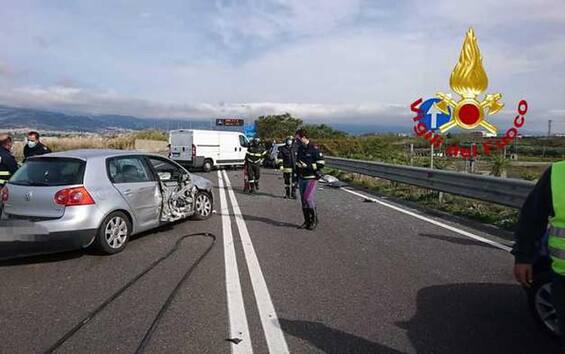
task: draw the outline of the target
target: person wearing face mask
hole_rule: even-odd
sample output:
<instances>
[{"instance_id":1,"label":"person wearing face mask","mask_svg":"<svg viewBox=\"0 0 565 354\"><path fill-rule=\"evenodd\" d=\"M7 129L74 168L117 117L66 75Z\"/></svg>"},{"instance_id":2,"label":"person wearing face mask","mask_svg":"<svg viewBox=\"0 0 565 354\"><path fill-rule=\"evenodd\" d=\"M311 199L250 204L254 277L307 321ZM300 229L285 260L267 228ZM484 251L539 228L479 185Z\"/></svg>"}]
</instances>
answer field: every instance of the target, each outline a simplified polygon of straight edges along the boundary
<instances>
[{"instance_id":1,"label":"person wearing face mask","mask_svg":"<svg viewBox=\"0 0 565 354\"><path fill-rule=\"evenodd\" d=\"M279 165L279 169L283 172L283 175L285 187L285 199L296 199L296 154L296 150L293 141L292 137L288 137L285 141L285 145L279 147L277 161Z\"/></svg>"},{"instance_id":2,"label":"person wearing face mask","mask_svg":"<svg viewBox=\"0 0 565 354\"><path fill-rule=\"evenodd\" d=\"M40 137L39 133L35 131L30 131L27 136L27 143L24 147L23 153L24 155L24 162L30 157L35 156L42 155L52 152L49 148L40 142Z\"/></svg>"},{"instance_id":3,"label":"person wearing face mask","mask_svg":"<svg viewBox=\"0 0 565 354\"><path fill-rule=\"evenodd\" d=\"M314 230L318 224L318 219L315 201L315 194L317 187L317 182L322 176L322 170L325 164L323 156L318 147L311 142L305 129L299 129L296 133L296 139L300 142L300 146L298 147L296 165L304 219L304 223L298 229L303 229Z\"/></svg>"}]
</instances>

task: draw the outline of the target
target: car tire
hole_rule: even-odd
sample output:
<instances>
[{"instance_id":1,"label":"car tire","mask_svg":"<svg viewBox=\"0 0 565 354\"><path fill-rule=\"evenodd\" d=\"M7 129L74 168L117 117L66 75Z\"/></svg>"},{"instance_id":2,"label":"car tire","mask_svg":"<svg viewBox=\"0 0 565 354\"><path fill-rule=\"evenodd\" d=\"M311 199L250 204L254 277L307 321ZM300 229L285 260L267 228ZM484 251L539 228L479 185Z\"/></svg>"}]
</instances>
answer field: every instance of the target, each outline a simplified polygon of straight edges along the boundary
<instances>
[{"instance_id":1,"label":"car tire","mask_svg":"<svg viewBox=\"0 0 565 354\"><path fill-rule=\"evenodd\" d=\"M195 198L194 213L191 218L195 220L205 220L210 218L213 212L213 204L212 199L209 193L204 191L200 191L196 193Z\"/></svg>"},{"instance_id":2,"label":"car tire","mask_svg":"<svg viewBox=\"0 0 565 354\"><path fill-rule=\"evenodd\" d=\"M98 231L95 243L97 248L101 251L107 254L113 254L118 253L124 250L129 239L132 230L132 226L131 222L126 214L117 210L107 216L102 223Z\"/></svg>"},{"instance_id":3,"label":"car tire","mask_svg":"<svg viewBox=\"0 0 565 354\"><path fill-rule=\"evenodd\" d=\"M205 160L203 164L202 168L204 172L210 172L212 169L213 165L211 161L209 160Z\"/></svg>"},{"instance_id":4,"label":"car tire","mask_svg":"<svg viewBox=\"0 0 565 354\"><path fill-rule=\"evenodd\" d=\"M528 304L531 312L538 323L543 329L544 331L553 336L558 336L558 324L554 307L551 301L551 272L543 272L545 273L536 274L532 286L528 290ZM549 314L549 318L545 316Z\"/></svg>"}]
</instances>

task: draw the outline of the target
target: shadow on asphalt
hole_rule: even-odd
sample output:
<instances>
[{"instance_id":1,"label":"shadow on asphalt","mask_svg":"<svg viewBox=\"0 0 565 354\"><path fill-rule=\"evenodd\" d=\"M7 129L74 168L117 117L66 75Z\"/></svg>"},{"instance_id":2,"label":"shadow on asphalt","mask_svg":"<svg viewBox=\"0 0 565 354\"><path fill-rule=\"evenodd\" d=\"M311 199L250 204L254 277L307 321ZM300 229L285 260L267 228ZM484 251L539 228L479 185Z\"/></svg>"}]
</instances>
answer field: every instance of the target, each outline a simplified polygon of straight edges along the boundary
<instances>
[{"instance_id":1,"label":"shadow on asphalt","mask_svg":"<svg viewBox=\"0 0 565 354\"><path fill-rule=\"evenodd\" d=\"M260 191L252 193L245 192L241 189L237 188L238 189L233 189L236 194L248 196L264 196L273 198L278 199L285 199L283 195L282 194L278 195L275 194L262 192Z\"/></svg>"},{"instance_id":2,"label":"shadow on asphalt","mask_svg":"<svg viewBox=\"0 0 565 354\"><path fill-rule=\"evenodd\" d=\"M417 353L513 353L560 353L557 341L542 331L533 319L529 311L525 295L519 285L479 283L465 283L427 287L420 290L417 296L417 310L413 318L406 322L396 324L406 330L409 340Z\"/></svg>"},{"instance_id":3,"label":"shadow on asphalt","mask_svg":"<svg viewBox=\"0 0 565 354\"><path fill-rule=\"evenodd\" d=\"M348 353L402 353L398 351L368 340L336 329L331 328L319 322L315 322L295 320L279 319L281 327L285 333L304 340L326 353L333 353L337 354Z\"/></svg>"},{"instance_id":4,"label":"shadow on asphalt","mask_svg":"<svg viewBox=\"0 0 565 354\"><path fill-rule=\"evenodd\" d=\"M85 256L106 257L107 255L92 247L87 247L89 248L67 251L50 251L46 253L39 250L34 250L32 255L27 256L25 255L15 257L4 260L0 260L0 267L6 267L33 264L52 263L75 259ZM157 234L164 233L171 231L174 226L185 221L186 220L182 220L161 226L157 228L140 233L132 236L128 242L134 242L139 239L149 236L153 236Z\"/></svg>"},{"instance_id":5,"label":"shadow on asphalt","mask_svg":"<svg viewBox=\"0 0 565 354\"><path fill-rule=\"evenodd\" d=\"M493 246L486 243L481 242L470 239L466 239L449 236L436 234L424 233L419 233L419 236L434 239L451 243L456 244L468 246L476 246L488 248L497 249L497 248Z\"/></svg>"},{"instance_id":6,"label":"shadow on asphalt","mask_svg":"<svg viewBox=\"0 0 565 354\"><path fill-rule=\"evenodd\" d=\"M287 227L295 229L300 225L279 221L263 217L261 217L250 215L242 215L243 218L247 221L256 221L268 224L273 226L280 227Z\"/></svg>"}]
</instances>

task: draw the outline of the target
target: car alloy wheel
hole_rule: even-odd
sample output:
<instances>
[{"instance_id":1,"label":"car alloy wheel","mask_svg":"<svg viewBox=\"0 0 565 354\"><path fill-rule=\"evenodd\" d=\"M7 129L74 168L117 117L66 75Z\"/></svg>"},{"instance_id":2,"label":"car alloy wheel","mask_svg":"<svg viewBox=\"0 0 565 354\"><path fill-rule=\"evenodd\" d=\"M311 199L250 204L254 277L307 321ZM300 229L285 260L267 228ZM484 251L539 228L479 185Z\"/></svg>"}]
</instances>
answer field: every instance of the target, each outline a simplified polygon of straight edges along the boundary
<instances>
[{"instance_id":1,"label":"car alloy wheel","mask_svg":"<svg viewBox=\"0 0 565 354\"><path fill-rule=\"evenodd\" d=\"M196 213L201 217L205 218L209 216L211 214L212 210L212 206L211 201L209 197L206 193L199 193L196 198L195 207Z\"/></svg>"},{"instance_id":2,"label":"car alloy wheel","mask_svg":"<svg viewBox=\"0 0 565 354\"><path fill-rule=\"evenodd\" d=\"M114 249L118 249L122 247L127 240L128 232L128 226L126 222L122 217L118 216L113 216L109 221L106 226L104 233L105 238L106 242L110 247Z\"/></svg>"},{"instance_id":3,"label":"car alloy wheel","mask_svg":"<svg viewBox=\"0 0 565 354\"><path fill-rule=\"evenodd\" d=\"M551 300L551 283L549 282L542 286L538 289L535 295L535 309L539 317L542 322L549 330L555 334L557 334L559 330L557 315L556 311Z\"/></svg>"}]
</instances>

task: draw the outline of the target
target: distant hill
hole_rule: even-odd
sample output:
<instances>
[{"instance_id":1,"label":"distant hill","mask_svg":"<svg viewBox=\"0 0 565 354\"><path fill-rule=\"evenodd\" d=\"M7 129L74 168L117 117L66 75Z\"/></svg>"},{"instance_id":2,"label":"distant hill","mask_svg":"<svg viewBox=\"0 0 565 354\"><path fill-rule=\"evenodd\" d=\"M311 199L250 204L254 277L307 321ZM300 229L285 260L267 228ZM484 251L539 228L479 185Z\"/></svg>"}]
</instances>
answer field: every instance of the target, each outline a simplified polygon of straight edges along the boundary
<instances>
[{"instance_id":1,"label":"distant hill","mask_svg":"<svg viewBox=\"0 0 565 354\"><path fill-rule=\"evenodd\" d=\"M210 120L189 120L158 118L142 118L120 115L95 115L67 114L33 109L9 107L0 105L0 129L12 129L31 128L39 130L60 131L105 132L110 131L151 129L151 128L167 130L181 128L210 128Z\"/></svg>"},{"instance_id":2,"label":"distant hill","mask_svg":"<svg viewBox=\"0 0 565 354\"><path fill-rule=\"evenodd\" d=\"M214 119L187 119L149 118L144 118L122 115L104 115L72 114L25 108L19 108L0 105L0 129L33 129L44 131L77 132L102 133L120 131L151 129L171 130L176 129L207 129L214 128ZM363 124L327 123L327 125L353 135L359 135L377 133L390 133L411 132L410 127ZM306 120L306 123L319 124L320 122Z\"/></svg>"}]
</instances>

